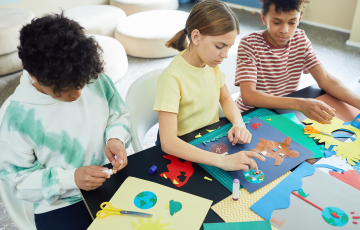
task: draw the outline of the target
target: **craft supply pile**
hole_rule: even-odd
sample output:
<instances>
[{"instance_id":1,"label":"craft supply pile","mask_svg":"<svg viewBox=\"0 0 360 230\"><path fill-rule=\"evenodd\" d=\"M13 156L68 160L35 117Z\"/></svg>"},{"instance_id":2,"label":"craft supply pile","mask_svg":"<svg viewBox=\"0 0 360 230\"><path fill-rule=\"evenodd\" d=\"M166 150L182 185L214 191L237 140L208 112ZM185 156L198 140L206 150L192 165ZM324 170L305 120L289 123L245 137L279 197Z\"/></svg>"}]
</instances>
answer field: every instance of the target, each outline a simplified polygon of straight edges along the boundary
<instances>
[{"instance_id":1,"label":"craft supply pile","mask_svg":"<svg viewBox=\"0 0 360 230\"><path fill-rule=\"evenodd\" d=\"M224 171L213 166L201 165L210 175L203 179L215 184L214 178L229 190L229 196L212 206L212 201L181 191L181 187L188 183L192 183L192 177L195 173L191 162L182 160L170 155L163 156L167 161L167 171L160 173L155 165L149 169L149 173L172 182L173 188L133 177L128 177L110 201L102 206L95 220L89 229L117 229L120 225L121 229L152 230L163 230L167 229L186 230L199 229L202 225L205 230L256 229L292 229L360 229L360 119L360 115L349 117L337 111L340 116L334 117L331 124L322 124L310 119L300 121L293 113L278 115L267 109L259 109L243 117L247 128L252 134L251 143L233 146L226 135L231 127L230 123L214 130L209 130L207 135L198 134L190 144L207 151L226 156L242 151L253 151L265 157L265 162L255 159L260 171ZM209 210L217 213L225 222L202 224Z\"/></svg>"}]
</instances>

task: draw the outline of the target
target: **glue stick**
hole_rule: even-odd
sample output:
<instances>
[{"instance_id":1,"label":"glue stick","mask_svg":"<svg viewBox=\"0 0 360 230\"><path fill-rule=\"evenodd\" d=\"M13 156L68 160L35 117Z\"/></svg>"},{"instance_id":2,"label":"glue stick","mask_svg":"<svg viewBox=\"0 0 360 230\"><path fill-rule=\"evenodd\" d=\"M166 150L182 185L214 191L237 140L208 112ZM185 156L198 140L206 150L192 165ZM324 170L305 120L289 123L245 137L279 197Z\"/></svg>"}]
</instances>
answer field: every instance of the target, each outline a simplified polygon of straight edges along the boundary
<instances>
[{"instance_id":1,"label":"glue stick","mask_svg":"<svg viewBox=\"0 0 360 230\"><path fill-rule=\"evenodd\" d=\"M235 202L236 201L239 199L239 194L240 184L238 179L234 179L233 186L233 193L232 198Z\"/></svg>"}]
</instances>

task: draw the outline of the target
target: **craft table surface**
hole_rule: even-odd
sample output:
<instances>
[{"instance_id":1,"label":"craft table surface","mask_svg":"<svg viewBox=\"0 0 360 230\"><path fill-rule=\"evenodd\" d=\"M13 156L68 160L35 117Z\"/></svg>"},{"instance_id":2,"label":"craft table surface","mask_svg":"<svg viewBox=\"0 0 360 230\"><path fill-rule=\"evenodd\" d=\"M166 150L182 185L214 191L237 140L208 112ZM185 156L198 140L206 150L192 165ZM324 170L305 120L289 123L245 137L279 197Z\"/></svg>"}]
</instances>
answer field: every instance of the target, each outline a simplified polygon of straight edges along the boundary
<instances>
[{"instance_id":1,"label":"craft table surface","mask_svg":"<svg viewBox=\"0 0 360 230\"><path fill-rule=\"evenodd\" d=\"M109 201L128 176L132 176L154 182L176 189L196 195L213 201L213 205L219 202L231 194L225 187L216 180L210 181L204 179L205 176L212 178L214 178L196 163L192 163L194 172L187 183L183 186L178 188L168 179L159 176L160 173L168 171L166 166L171 162L164 158L165 153L161 150L161 146L156 146L134 154L128 157L128 165L118 173L111 176L111 178L105 181L103 185L97 189L90 191L81 190L81 193L91 215L93 220L99 210L101 202ZM315 98L324 94L325 92L317 87L317 85L313 85L288 95L288 97L292 97ZM207 133L206 129L215 129L228 123L227 118L218 122L180 137L184 141L189 142L193 140L197 134L205 135ZM224 222L215 212L210 209L203 223L209 223ZM287 113L294 113L299 118L303 118L301 113L293 110L276 110L276 112L280 114ZM153 175L149 173L149 168L154 165L156 165L158 169ZM255 110L256 109L251 109L241 114L245 115ZM104 167L112 168L111 164L109 164Z\"/></svg>"}]
</instances>

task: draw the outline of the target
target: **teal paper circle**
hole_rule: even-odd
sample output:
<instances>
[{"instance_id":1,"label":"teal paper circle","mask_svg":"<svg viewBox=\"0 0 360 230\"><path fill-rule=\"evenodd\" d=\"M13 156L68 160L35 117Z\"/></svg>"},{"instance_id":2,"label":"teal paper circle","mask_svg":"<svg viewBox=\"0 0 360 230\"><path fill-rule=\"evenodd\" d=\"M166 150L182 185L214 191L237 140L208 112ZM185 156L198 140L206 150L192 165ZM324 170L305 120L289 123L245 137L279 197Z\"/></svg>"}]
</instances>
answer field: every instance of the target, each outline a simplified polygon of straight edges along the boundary
<instances>
[{"instance_id":1,"label":"teal paper circle","mask_svg":"<svg viewBox=\"0 0 360 230\"><path fill-rule=\"evenodd\" d=\"M134 202L135 206L141 209L149 209L153 207L157 202L157 197L153 192L149 191L145 191L140 193L135 197Z\"/></svg>"},{"instance_id":2,"label":"teal paper circle","mask_svg":"<svg viewBox=\"0 0 360 230\"><path fill-rule=\"evenodd\" d=\"M254 170L255 169L252 169L247 172L244 172L243 175L246 181L250 182L251 183L262 183L260 182L264 181L265 177L264 173L260 170L259 169L260 174L256 174Z\"/></svg>"},{"instance_id":3,"label":"teal paper circle","mask_svg":"<svg viewBox=\"0 0 360 230\"><path fill-rule=\"evenodd\" d=\"M323 209L322 214L323 219L330 225L340 227L345 225L348 223L349 219L348 215L342 210L338 208L334 207L327 207ZM338 218L334 216L338 216L340 218ZM333 213L335 214L332 214Z\"/></svg>"}]
</instances>

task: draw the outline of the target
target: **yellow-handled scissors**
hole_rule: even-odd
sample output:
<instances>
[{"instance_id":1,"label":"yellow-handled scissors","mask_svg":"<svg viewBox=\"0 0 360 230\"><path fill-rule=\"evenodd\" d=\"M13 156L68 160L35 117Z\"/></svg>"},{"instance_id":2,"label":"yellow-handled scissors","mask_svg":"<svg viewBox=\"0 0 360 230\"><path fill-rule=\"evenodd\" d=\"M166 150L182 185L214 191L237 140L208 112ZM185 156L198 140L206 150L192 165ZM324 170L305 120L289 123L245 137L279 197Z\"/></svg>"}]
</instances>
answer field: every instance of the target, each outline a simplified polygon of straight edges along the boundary
<instances>
[{"instance_id":1,"label":"yellow-handled scissors","mask_svg":"<svg viewBox=\"0 0 360 230\"><path fill-rule=\"evenodd\" d=\"M127 211L120 209L115 208L108 202L103 202L100 206L100 208L103 210L98 211L96 215L98 218L102 219L111 215L130 215L142 217L150 217L154 216L151 214L143 213L139 212Z\"/></svg>"},{"instance_id":2,"label":"yellow-handled scissors","mask_svg":"<svg viewBox=\"0 0 360 230\"><path fill-rule=\"evenodd\" d=\"M314 127L307 125L306 125L304 129L305 132L308 133L317 133L330 136L332 137L332 135L327 133L325 133L315 129Z\"/></svg>"}]
</instances>

